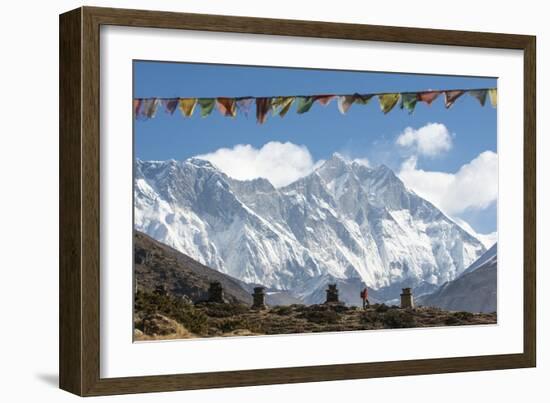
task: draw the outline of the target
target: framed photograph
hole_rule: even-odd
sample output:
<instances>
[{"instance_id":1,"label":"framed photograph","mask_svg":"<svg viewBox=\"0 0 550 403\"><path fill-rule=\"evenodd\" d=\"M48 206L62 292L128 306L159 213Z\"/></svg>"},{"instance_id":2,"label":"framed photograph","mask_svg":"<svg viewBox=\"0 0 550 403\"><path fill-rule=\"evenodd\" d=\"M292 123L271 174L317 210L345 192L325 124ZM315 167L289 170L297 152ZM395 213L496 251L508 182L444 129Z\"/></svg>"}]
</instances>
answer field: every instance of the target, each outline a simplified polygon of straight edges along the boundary
<instances>
[{"instance_id":1,"label":"framed photograph","mask_svg":"<svg viewBox=\"0 0 550 403\"><path fill-rule=\"evenodd\" d=\"M60 15L60 387L83 396L533 367L536 363L535 282L536 255L535 36L82 7Z\"/></svg>"}]
</instances>

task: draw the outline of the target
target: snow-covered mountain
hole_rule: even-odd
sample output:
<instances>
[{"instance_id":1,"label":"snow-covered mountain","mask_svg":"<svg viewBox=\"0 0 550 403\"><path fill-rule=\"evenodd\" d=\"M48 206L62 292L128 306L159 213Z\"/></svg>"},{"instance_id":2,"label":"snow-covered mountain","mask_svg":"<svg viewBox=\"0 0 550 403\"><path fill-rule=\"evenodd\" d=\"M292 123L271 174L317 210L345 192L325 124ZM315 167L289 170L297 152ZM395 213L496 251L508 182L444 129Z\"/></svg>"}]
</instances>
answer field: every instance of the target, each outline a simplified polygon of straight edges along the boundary
<instances>
[{"instance_id":1,"label":"snow-covered mountain","mask_svg":"<svg viewBox=\"0 0 550 403\"><path fill-rule=\"evenodd\" d=\"M468 273L472 272L483 266L488 266L492 264L497 264L498 244L496 243L491 247L473 263L460 275L463 276Z\"/></svg>"},{"instance_id":2,"label":"snow-covered mountain","mask_svg":"<svg viewBox=\"0 0 550 403\"><path fill-rule=\"evenodd\" d=\"M497 308L497 244L495 244L469 267L456 279L442 285L434 292L428 295L421 296L418 300L419 304L431 306L436 306L446 310L478 312L486 312L484 313L496 312Z\"/></svg>"},{"instance_id":3,"label":"snow-covered mountain","mask_svg":"<svg viewBox=\"0 0 550 403\"><path fill-rule=\"evenodd\" d=\"M336 154L312 173L282 188L276 188L265 179L241 181L230 178L207 161L194 158L183 161L135 161L135 228L209 266L243 281L291 291L294 295L304 298L326 285L326 278L361 280L373 290L388 290L388 299L399 292L400 285L435 289L439 285L456 278L486 250L480 241L468 233L429 202L407 189L399 178L386 166L371 168L357 162L348 161Z\"/></svg>"}]
</instances>

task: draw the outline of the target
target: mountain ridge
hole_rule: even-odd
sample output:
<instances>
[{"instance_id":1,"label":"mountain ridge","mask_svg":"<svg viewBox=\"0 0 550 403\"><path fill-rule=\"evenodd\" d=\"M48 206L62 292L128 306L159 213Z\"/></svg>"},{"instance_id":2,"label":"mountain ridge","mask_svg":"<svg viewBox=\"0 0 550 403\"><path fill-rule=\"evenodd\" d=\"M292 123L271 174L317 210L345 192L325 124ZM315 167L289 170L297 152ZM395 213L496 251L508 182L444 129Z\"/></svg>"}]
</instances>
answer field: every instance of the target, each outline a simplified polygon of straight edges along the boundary
<instances>
[{"instance_id":1,"label":"mountain ridge","mask_svg":"<svg viewBox=\"0 0 550 403\"><path fill-rule=\"evenodd\" d=\"M326 275L343 280L358 277L372 289L381 289L397 284L410 285L431 284L435 287L456 277L486 250L481 243L433 205L408 189L386 165L372 168L360 163L349 161L336 154L310 174L280 188L276 188L265 178L242 181L231 178L208 161L192 158L182 161L136 161L135 192L135 225L137 229L219 271L249 283L259 283L272 288L292 291L298 298L305 298L315 291L316 279Z\"/></svg>"},{"instance_id":2,"label":"mountain ridge","mask_svg":"<svg viewBox=\"0 0 550 403\"><path fill-rule=\"evenodd\" d=\"M418 300L419 304L438 307L442 309L453 311L463 311L489 313L497 311L497 274L498 256L497 244L495 244L469 267L457 278L442 285L436 290L433 293L421 296Z\"/></svg>"}]
</instances>

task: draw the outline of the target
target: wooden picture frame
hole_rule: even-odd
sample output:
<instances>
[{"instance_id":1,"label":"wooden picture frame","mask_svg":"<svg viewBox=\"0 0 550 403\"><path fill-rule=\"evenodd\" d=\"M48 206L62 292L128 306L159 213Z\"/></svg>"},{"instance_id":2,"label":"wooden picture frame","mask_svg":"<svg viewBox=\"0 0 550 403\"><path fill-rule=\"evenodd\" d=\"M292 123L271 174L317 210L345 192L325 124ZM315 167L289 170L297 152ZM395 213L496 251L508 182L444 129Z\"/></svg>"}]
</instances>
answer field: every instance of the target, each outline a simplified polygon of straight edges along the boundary
<instances>
[{"instance_id":1,"label":"wooden picture frame","mask_svg":"<svg viewBox=\"0 0 550 403\"><path fill-rule=\"evenodd\" d=\"M532 367L536 365L536 148L536 79L535 75L536 43L534 36L334 23L115 9L84 7L60 15L60 346L60 388L78 395L85 396L227 387L350 379ZM100 29L101 25L109 25L308 37L475 47L522 50L524 54L524 259L524 301L523 353L497 355L283 368L116 378L100 378L100 278L99 274L100 214L99 80Z\"/></svg>"}]
</instances>

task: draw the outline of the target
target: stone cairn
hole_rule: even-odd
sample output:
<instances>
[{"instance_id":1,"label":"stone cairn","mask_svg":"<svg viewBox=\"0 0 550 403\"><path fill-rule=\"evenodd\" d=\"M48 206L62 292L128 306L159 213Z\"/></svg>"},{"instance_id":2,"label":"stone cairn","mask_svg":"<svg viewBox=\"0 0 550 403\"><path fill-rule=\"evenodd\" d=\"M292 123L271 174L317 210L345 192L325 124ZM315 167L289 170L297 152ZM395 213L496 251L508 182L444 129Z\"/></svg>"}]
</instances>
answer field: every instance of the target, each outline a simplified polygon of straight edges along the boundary
<instances>
[{"instance_id":1,"label":"stone cairn","mask_svg":"<svg viewBox=\"0 0 550 403\"><path fill-rule=\"evenodd\" d=\"M400 293L401 301L401 308L406 309L415 307L414 306L413 296L411 292L411 288L404 288L403 287L401 295Z\"/></svg>"},{"instance_id":2,"label":"stone cairn","mask_svg":"<svg viewBox=\"0 0 550 403\"><path fill-rule=\"evenodd\" d=\"M265 303L265 288L263 287L254 287L254 293L252 294L253 300L252 310L253 309L262 310L267 308L266 304Z\"/></svg>"},{"instance_id":3,"label":"stone cairn","mask_svg":"<svg viewBox=\"0 0 550 403\"><path fill-rule=\"evenodd\" d=\"M326 302L324 302L328 304L331 303L339 303L339 298L338 293L337 284L328 284L328 287L326 291Z\"/></svg>"},{"instance_id":4,"label":"stone cairn","mask_svg":"<svg viewBox=\"0 0 550 403\"><path fill-rule=\"evenodd\" d=\"M208 300L206 301L213 303L224 303L223 290L223 288L220 282L216 281L210 283L208 293Z\"/></svg>"}]
</instances>

